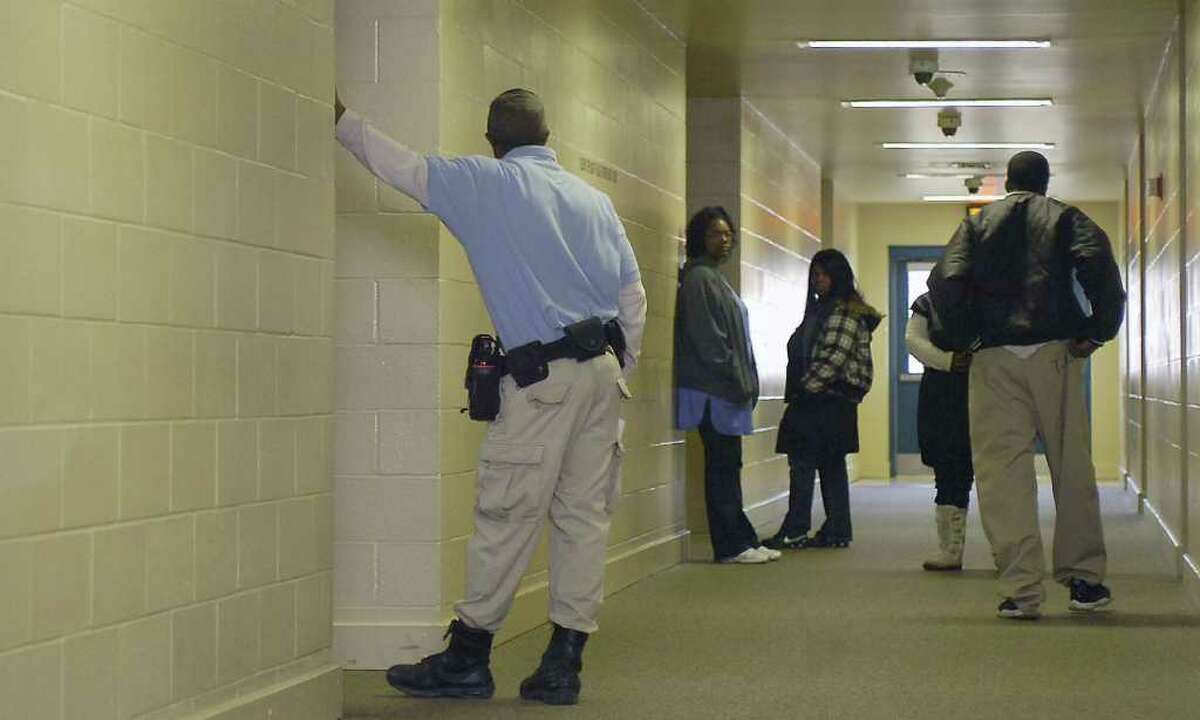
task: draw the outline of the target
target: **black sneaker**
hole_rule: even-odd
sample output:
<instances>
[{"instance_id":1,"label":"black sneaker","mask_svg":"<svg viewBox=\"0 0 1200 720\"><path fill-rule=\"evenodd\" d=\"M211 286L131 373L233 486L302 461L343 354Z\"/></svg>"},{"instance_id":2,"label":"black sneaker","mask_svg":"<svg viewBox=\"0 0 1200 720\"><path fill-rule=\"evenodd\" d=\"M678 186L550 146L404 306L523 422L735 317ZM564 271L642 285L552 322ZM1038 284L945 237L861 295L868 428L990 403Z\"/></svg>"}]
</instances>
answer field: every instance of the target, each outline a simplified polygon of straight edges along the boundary
<instances>
[{"instance_id":1,"label":"black sneaker","mask_svg":"<svg viewBox=\"0 0 1200 720\"><path fill-rule=\"evenodd\" d=\"M1070 584L1070 601L1069 606L1072 611L1085 612L1096 610L1111 603L1111 592L1105 585L1098 583L1092 584L1080 579L1071 579Z\"/></svg>"},{"instance_id":2,"label":"black sneaker","mask_svg":"<svg viewBox=\"0 0 1200 720\"><path fill-rule=\"evenodd\" d=\"M1036 607L1030 607L1022 608L1011 598L1005 598L1003 602L997 607L997 616L1006 619L1029 620L1035 620L1040 617L1040 613Z\"/></svg>"},{"instance_id":3,"label":"black sneaker","mask_svg":"<svg viewBox=\"0 0 1200 720\"><path fill-rule=\"evenodd\" d=\"M762 545L767 548L774 550L780 550L799 549L805 547L810 539L806 533L800 533L794 537L790 537L781 532L772 537L762 541Z\"/></svg>"},{"instance_id":4,"label":"black sneaker","mask_svg":"<svg viewBox=\"0 0 1200 720\"><path fill-rule=\"evenodd\" d=\"M847 538L831 537L818 532L800 547L811 548L829 548L844 549L849 547L851 540Z\"/></svg>"}]
</instances>

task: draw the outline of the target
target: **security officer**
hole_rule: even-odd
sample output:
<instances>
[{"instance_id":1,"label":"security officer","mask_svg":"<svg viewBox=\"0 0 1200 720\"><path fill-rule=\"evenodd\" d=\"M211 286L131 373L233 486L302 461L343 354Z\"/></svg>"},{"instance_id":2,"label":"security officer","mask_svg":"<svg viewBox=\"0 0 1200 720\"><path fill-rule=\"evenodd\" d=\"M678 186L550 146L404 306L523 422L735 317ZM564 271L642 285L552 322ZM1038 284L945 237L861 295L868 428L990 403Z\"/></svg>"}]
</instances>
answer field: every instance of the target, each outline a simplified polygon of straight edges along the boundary
<instances>
[{"instance_id":1,"label":"security officer","mask_svg":"<svg viewBox=\"0 0 1200 720\"><path fill-rule=\"evenodd\" d=\"M554 151L546 146L549 132L541 99L530 90L516 89L501 93L490 105L486 134L495 158L422 156L391 140L336 100L336 134L342 145L384 182L415 199L442 220L465 248L492 320L507 351L508 374L500 383L501 409L481 448L473 535L468 546L467 591L448 630L449 648L416 663L390 667L388 683L406 694L421 697L490 698L495 691L489 663L492 641L511 607L515 591L535 549L545 518L550 515L550 615L554 632L539 667L519 688L522 698L553 704L577 703L583 646L597 626L610 515L618 494L621 455L619 405L628 392L624 377L637 361L645 319L645 296L635 255L609 198L560 166ZM619 361L611 346L621 347L614 326L623 331L624 348Z\"/></svg>"}]
</instances>

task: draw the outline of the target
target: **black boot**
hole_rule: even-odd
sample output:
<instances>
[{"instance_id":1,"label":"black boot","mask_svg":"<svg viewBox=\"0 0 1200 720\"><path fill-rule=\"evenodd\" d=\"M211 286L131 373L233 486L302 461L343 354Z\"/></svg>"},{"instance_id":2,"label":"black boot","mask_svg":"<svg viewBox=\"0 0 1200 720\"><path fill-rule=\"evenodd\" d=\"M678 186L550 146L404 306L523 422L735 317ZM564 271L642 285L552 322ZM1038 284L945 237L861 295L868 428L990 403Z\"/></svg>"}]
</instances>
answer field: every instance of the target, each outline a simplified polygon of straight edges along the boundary
<instances>
[{"instance_id":1,"label":"black boot","mask_svg":"<svg viewBox=\"0 0 1200 720\"><path fill-rule=\"evenodd\" d=\"M416 664L393 665L386 673L389 685L410 696L487 699L493 696L495 687L489 664L493 633L471 628L459 620L453 620L446 633L450 640L449 647L443 652L426 657Z\"/></svg>"},{"instance_id":2,"label":"black boot","mask_svg":"<svg viewBox=\"0 0 1200 720\"><path fill-rule=\"evenodd\" d=\"M533 675L524 680L519 688L522 699L539 701L552 705L572 705L577 703L581 687L580 674L582 667L582 652L588 637L587 633L568 629L555 624L552 636L538 668Z\"/></svg>"}]
</instances>

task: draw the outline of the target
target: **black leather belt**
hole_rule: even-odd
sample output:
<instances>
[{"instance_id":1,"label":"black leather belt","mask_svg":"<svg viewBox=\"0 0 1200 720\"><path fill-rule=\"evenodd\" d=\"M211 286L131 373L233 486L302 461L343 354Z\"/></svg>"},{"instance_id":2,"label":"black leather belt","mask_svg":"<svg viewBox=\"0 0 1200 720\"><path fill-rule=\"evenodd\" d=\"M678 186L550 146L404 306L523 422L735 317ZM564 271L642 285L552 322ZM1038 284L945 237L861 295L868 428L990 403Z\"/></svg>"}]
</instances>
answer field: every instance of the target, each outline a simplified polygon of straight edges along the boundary
<instances>
[{"instance_id":1,"label":"black leather belt","mask_svg":"<svg viewBox=\"0 0 1200 720\"><path fill-rule=\"evenodd\" d=\"M624 337L618 322L614 319L604 323L595 317L565 328L566 336L547 344L535 341L508 351L505 358L505 372L512 375L518 386L523 388L547 378L549 374L548 363L569 358L581 362L603 355L612 346L620 362L624 346Z\"/></svg>"}]
</instances>

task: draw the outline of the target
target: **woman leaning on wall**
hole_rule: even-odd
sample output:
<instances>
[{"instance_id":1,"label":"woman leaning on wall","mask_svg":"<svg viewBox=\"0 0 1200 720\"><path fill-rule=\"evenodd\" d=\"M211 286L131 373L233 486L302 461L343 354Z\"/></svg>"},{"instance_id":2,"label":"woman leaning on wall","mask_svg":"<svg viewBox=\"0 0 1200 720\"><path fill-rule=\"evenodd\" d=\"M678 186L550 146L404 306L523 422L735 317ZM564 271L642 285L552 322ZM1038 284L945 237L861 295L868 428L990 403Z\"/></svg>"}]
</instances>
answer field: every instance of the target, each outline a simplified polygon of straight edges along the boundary
<instances>
[{"instance_id":1,"label":"woman leaning on wall","mask_svg":"<svg viewBox=\"0 0 1200 720\"><path fill-rule=\"evenodd\" d=\"M744 512L740 473L742 465L742 437L753 432L752 414L758 398L759 382L749 335L749 311L717 268L729 258L736 240L733 221L723 207L705 207L689 220L686 230L686 262L680 273L675 321L676 426L682 430L698 429L705 451L705 493L708 522L715 561L723 563L758 564L779 558L780 553L760 546L755 529Z\"/></svg>"}]
</instances>

